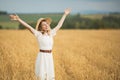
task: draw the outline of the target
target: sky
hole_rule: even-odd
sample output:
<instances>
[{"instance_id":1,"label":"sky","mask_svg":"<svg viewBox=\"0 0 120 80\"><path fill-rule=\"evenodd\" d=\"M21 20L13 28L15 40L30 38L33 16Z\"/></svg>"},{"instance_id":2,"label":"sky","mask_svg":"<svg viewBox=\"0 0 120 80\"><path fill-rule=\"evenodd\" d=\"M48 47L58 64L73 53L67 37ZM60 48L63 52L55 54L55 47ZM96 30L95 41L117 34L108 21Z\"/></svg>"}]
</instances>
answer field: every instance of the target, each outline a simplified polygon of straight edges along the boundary
<instances>
[{"instance_id":1,"label":"sky","mask_svg":"<svg viewBox=\"0 0 120 80\"><path fill-rule=\"evenodd\" d=\"M120 0L0 0L0 11L7 11L9 13L55 13L64 12L65 8L71 8L71 13L82 13L97 12L120 12Z\"/></svg>"}]
</instances>

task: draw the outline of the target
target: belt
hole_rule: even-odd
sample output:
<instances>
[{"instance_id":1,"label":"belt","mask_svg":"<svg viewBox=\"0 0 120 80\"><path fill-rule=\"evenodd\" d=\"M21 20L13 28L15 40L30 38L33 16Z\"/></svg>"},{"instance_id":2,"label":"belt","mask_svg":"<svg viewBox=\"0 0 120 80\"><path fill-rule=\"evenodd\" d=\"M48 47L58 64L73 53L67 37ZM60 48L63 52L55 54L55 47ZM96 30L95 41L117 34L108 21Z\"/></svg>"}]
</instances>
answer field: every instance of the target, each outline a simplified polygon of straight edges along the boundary
<instances>
[{"instance_id":1,"label":"belt","mask_svg":"<svg viewBox=\"0 0 120 80\"><path fill-rule=\"evenodd\" d=\"M40 48L40 52L49 53L53 52L51 51L53 50L41 50Z\"/></svg>"}]
</instances>

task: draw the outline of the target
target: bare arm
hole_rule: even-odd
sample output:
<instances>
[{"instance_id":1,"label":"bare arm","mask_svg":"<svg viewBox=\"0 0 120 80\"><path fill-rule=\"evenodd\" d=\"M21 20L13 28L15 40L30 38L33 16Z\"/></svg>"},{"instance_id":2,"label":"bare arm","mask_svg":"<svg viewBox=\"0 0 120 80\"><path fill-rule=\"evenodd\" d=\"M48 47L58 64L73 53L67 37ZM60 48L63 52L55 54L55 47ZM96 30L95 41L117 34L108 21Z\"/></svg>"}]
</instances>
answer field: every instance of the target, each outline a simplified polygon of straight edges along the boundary
<instances>
[{"instance_id":1,"label":"bare arm","mask_svg":"<svg viewBox=\"0 0 120 80\"><path fill-rule=\"evenodd\" d=\"M69 9L65 9L65 11L62 17L58 23L58 25L53 29L56 31L57 31L61 28L66 17L70 12L72 10Z\"/></svg>"},{"instance_id":2,"label":"bare arm","mask_svg":"<svg viewBox=\"0 0 120 80\"><path fill-rule=\"evenodd\" d=\"M11 20L13 20L17 21L27 28L32 34L34 30L34 28L33 28L21 19L20 19L18 15L10 15Z\"/></svg>"}]
</instances>

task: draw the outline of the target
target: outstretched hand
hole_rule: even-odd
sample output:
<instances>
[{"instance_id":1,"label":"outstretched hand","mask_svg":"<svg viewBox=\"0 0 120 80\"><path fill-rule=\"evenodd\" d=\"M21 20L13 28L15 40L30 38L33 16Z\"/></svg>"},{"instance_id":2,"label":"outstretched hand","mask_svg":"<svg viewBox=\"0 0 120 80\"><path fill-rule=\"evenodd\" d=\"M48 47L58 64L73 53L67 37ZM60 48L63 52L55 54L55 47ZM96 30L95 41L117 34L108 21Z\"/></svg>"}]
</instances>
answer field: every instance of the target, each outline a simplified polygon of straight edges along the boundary
<instances>
[{"instance_id":1,"label":"outstretched hand","mask_svg":"<svg viewBox=\"0 0 120 80\"><path fill-rule=\"evenodd\" d=\"M72 9L68 8L64 10L66 11L64 12L67 16L71 11L71 10Z\"/></svg>"},{"instance_id":2,"label":"outstretched hand","mask_svg":"<svg viewBox=\"0 0 120 80\"><path fill-rule=\"evenodd\" d=\"M18 20L19 18L19 16L15 14L11 14L13 15L9 15L11 20Z\"/></svg>"}]
</instances>

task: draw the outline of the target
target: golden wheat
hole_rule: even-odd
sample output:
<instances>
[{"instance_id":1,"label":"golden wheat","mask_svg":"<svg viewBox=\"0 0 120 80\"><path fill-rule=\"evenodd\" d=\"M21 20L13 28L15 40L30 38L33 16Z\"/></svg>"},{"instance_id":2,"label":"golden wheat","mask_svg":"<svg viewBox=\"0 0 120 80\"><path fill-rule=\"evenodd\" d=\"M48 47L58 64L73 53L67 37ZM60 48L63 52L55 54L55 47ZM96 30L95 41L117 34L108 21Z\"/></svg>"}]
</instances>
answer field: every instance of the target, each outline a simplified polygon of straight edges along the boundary
<instances>
[{"instance_id":1,"label":"golden wheat","mask_svg":"<svg viewBox=\"0 0 120 80\"><path fill-rule=\"evenodd\" d=\"M120 80L120 34L120 30L60 30L57 34L54 39L55 40L53 49L53 53L55 66L55 70L56 80ZM34 67L38 51L39 51L37 41L35 37L28 31L24 30L0 30L0 80L35 80Z\"/></svg>"}]
</instances>

